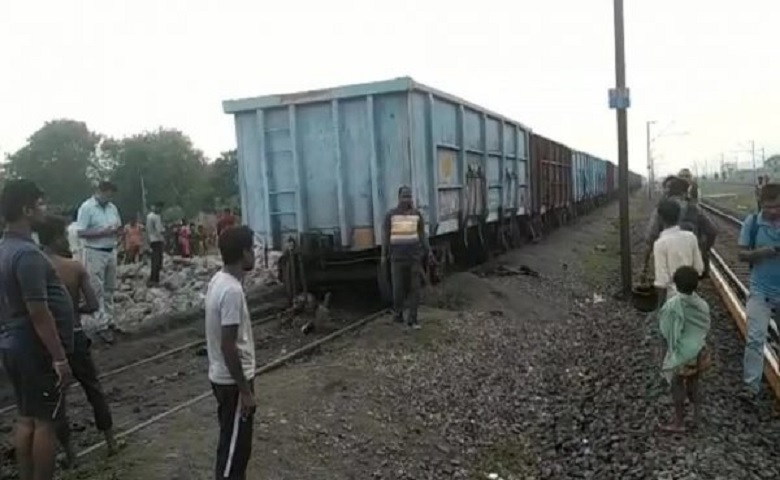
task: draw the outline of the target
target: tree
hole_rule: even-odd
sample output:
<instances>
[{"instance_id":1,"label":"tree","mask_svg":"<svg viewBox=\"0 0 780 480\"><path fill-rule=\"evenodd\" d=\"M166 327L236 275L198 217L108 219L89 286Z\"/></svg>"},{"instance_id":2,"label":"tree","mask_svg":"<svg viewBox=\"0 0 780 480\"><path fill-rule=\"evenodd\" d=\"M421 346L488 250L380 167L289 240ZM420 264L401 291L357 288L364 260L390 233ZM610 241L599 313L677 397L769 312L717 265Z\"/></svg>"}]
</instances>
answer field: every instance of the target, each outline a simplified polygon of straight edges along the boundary
<instances>
[{"instance_id":1,"label":"tree","mask_svg":"<svg viewBox=\"0 0 780 480\"><path fill-rule=\"evenodd\" d=\"M190 139L180 131L171 129L159 129L152 132L147 132L123 139L114 146L109 145L113 152L108 156L115 158L112 179L119 189L115 201L123 217L127 218L144 213L144 198L148 202L164 201L168 207L181 206L186 216L191 216L210 203L210 194L205 157L200 150L195 149Z\"/></svg>"},{"instance_id":2,"label":"tree","mask_svg":"<svg viewBox=\"0 0 780 480\"><path fill-rule=\"evenodd\" d=\"M236 208L239 203L238 172L237 150L230 150L232 151L222 152L216 160L209 165L209 183L213 196L214 208L227 207Z\"/></svg>"},{"instance_id":3,"label":"tree","mask_svg":"<svg viewBox=\"0 0 780 480\"><path fill-rule=\"evenodd\" d=\"M16 152L8 156L5 169L9 178L26 178L34 181L45 191L48 203L56 207L65 208L75 208L92 192L92 181L97 160L96 150L101 140L101 136L90 131L85 123L67 119L48 121L44 126L30 136L26 145Z\"/></svg>"}]
</instances>

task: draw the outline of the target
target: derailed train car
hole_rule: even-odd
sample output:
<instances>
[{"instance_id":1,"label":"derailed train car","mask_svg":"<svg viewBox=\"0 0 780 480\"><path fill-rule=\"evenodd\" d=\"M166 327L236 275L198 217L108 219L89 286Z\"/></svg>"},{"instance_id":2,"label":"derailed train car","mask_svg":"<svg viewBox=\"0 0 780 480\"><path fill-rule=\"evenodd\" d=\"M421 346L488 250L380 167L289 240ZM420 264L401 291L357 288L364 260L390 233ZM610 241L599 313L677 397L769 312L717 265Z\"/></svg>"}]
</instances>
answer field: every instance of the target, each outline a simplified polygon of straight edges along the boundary
<instances>
[{"instance_id":1,"label":"derailed train car","mask_svg":"<svg viewBox=\"0 0 780 480\"><path fill-rule=\"evenodd\" d=\"M280 275L291 294L309 285L381 277L377 267L385 212L396 204L399 185L411 186L417 207L424 215L436 265L445 268L455 260L482 259L493 247L510 248L535 235L534 222L549 225L567 220L579 203L574 185L578 177L577 162L571 149L555 141L536 135L525 125L461 99L405 78L298 93L225 101L224 111L235 116L243 221L255 231L266 248L285 251L280 262Z\"/></svg>"}]
</instances>

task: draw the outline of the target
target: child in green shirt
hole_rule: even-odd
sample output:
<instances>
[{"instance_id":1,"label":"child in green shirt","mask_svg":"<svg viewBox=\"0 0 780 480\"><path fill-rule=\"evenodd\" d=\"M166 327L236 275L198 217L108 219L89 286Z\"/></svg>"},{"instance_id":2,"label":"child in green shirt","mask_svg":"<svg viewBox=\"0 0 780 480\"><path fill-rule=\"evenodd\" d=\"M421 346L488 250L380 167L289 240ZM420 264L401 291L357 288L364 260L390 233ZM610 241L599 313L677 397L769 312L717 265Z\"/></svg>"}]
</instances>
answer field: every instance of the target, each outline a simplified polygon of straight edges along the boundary
<instances>
[{"instance_id":1,"label":"child in green shirt","mask_svg":"<svg viewBox=\"0 0 780 480\"><path fill-rule=\"evenodd\" d=\"M667 300L659 312L659 327L667 345L667 351L662 367L662 375L670 382L675 414L674 423L661 427L662 430L673 433L684 433L685 397L693 404L694 416L694 424L698 423L700 415L700 399L698 389L699 377L709 362L706 346L706 337L710 329L710 310L707 302L695 293L698 283L698 272L691 266L682 266L675 271L673 279L678 293Z\"/></svg>"}]
</instances>

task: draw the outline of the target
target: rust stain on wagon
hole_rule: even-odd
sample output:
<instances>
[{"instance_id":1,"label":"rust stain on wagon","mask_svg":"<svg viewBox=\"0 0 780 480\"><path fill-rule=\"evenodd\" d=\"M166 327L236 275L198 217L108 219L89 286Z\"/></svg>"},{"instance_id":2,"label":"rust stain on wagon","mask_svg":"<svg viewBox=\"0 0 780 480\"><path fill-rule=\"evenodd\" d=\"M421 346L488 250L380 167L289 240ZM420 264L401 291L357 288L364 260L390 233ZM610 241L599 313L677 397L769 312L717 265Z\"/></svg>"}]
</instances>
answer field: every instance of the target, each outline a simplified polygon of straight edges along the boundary
<instances>
[{"instance_id":1,"label":"rust stain on wagon","mask_svg":"<svg viewBox=\"0 0 780 480\"><path fill-rule=\"evenodd\" d=\"M451 185L455 184L455 165L457 160L455 152L445 150L441 150L438 152L439 174L439 183L444 184Z\"/></svg>"}]
</instances>

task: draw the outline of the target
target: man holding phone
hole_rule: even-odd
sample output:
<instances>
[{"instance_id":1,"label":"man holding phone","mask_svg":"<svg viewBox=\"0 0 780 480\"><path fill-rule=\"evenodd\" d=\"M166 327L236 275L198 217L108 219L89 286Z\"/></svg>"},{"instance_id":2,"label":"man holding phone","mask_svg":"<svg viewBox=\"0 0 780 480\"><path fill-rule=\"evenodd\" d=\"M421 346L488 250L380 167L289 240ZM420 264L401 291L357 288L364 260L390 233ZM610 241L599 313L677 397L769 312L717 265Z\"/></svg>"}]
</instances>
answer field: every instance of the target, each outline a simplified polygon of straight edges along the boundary
<instances>
[{"instance_id":1,"label":"man holding phone","mask_svg":"<svg viewBox=\"0 0 780 480\"><path fill-rule=\"evenodd\" d=\"M106 343L114 343L113 332L115 325L113 315L113 298L117 280L117 253L116 249L122 229L122 223L118 208L110 201L118 189L110 181L101 181L95 194L84 202L79 209L77 218L78 234L83 241L83 252L85 265L93 283L93 287L99 299L100 308L94 317L95 324L91 326Z\"/></svg>"},{"instance_id":2,"label":"man holding phone","mask_svg":"<svg viewBox=\"0 0 780 480\"><path fill-rule=\"evenodd\" d=\"M738 243L740 248L739 259L750 264L749 296L746 306L746 314L748 322L746 343L743 364L743 380L745 384L744 400L751 404L755 402L760 390L764 363L763 352L773 311L780 307L780 244L780 184L765 184L760 191L760 211L747 217L743 223Z\"/></svg>"}]
</instances>

